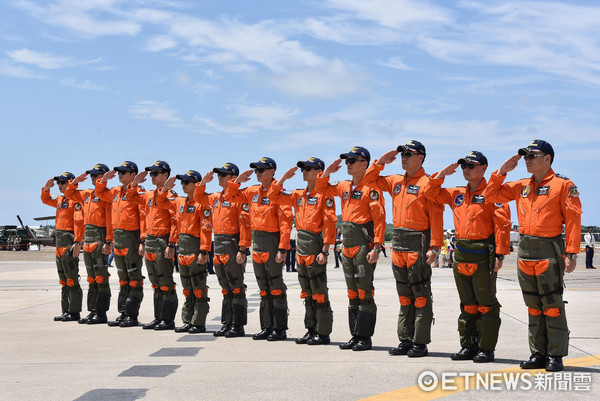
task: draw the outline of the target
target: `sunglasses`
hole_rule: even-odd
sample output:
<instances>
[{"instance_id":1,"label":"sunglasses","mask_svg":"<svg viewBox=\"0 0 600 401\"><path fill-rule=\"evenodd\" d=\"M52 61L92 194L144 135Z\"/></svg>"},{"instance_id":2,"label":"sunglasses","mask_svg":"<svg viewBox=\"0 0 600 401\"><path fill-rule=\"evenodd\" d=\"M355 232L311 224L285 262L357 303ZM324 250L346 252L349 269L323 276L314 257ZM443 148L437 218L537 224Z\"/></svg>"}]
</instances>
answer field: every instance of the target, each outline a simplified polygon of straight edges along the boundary
<instances>
[{"instance_id":1,"label":"sunglasses","mask_svg":"<svg viewBox=\"0 0 600 401\"><path fill-rule=\"evenodd\" d=\"M183 185L188 185L193 181L186 180L182 180L181 183Z\"/></svg>"},{"instance_id":2,"label":"sunglasses","mask_svg":"<svg viewBox=\"0 0 600 401\"><path fill-rule=\"evenodd\" d=\"M123 175L127 173L130 173L130 171L118 171L119 176L120 175Z\"/></svg>"},{"instance_id":3,"label":"sunglasses","mask_svg":"<svg viewBox=\"0 0 600 401\"><path fill-rule=\"evenodd\" d=\"M475 168L476 166L475 164L471 163L463 163L462 162L461 167L463 170L467 169L471 170Z\"/></svg>"},{"instance_id":4,"label":"sunglasses","mask_svg":"<svg viewBox=\"0 0 600 401\"><path fill-rule=\"evenodd\" d=\"M57 185L64 185L68 183L67 181L55 180L57 181L55 181Z\"/></svg>"},{"instance_id":5,"label":"sunglasses","mask_svg":"<svg viewBox=\"0 0 600 401\"><path fill-rule=\"evenodd\" d=\"M528 153L522 157L526 160L533 160L538 157L542 157L547 155L543 153L539 154Z\"/></svg>"},{"instance_id":6,"label":"sunglasses","mask_svg":"<svg viewBox=\"0 0 600 401\"><path fill-rule=\"evenodd\" d=\"M404 158L411 158L413 156L419 155L417 154L419 153L411 152L401 152L401 157Z\"/></svg>"},{"instance_id":7,"label":"sunglasses","mask_svg":"<svg viewBox=\"0 0 600 401\"><path fill-rule=\"evenodd\" d=\"M357 162L366 162L366 160L357 158L353 158L351 159L349 158L345 160L346 165L352 165L356 163Z\"/></svg>"},{"instance_id":8,"label":"sunglasses","mask_svg":"<svg viewBox=\"0 0 600 401\"><path fill-rule=\"evenodd\" d=\"M308 172L312 170L320 170L320 169L316 167L306 166L305 167L301 167L301 171L304 172Z\"/></svg>"},{"instance_id":9,"label":"sunglasses","mask_svg":"<svg viewBox=\"0 0 600 401\"><path fill-rule=\"evenodd\" d=\"M161 171L153 171L155 172L150 172L150 176L155 177L156 177L160 174L161 174L165 173Z\"/></svg>"},{"instance_id":10,"label":"sunglasses","mask_svg":"<svg viewBox=\"0 0 600 401\"><path fill-rule=\"evenodd\" d=\"M232 174L228 173L223 173L219 172L218 174L217 172L217 176L221 178L227 177L227 176Z\"/></svg>"},{"instance_id":11,"label":"sunglasses","mask_svg":"<svg viewBox=\"0 0 600 401\"><path fill-rule=\"evenodd\" d=\"M272 170L269 168L255 168L254 171L256 174L261 173L262 173L266 170Z\"/></svg>"},{"instance_id":12,"label":"sunglasses","mask_svg":"<svg viewBox=\"0 0 600 401\"><path fill-rule=\"evenodd\" d=\"M90 176L92 179L96 178L101 174L90 174Z\"/></svg>"}]
</instances>

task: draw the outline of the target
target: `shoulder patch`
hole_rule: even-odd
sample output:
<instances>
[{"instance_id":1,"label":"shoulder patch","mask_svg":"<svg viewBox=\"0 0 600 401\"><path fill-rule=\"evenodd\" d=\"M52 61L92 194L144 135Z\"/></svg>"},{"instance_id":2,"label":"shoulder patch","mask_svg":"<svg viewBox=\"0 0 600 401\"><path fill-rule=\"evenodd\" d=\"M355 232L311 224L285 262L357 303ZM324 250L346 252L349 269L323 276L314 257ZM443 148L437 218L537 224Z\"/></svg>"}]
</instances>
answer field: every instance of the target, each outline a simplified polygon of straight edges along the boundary
<instances>
[{"instance_id":1,"label":"shoulder patch","mask_svg":"<svg viewBox=\"0 0 600 401\"><path fill-rule=\"evenodd\" d=\"M569 189L571 198L572 197L577 197L579 196L579 192L577 186L573 184L574 185L571 185Z\"/></svg>"},{"instance_id":2,"label":"shoulder patch","mask_svg":"<svg viewBox=\"0 0 600 401\"><path fill-rule=\"evenodd\" d=\"M335 186L339 184L339 181L335 181L328 183L333 186Z\"/></svg>"},{"instance_id":3,"label":"shoulder patch","mask_svg":"<svg viewBox=\"0 0 600 401\"><path fill-rule=\"evenodd\" d=\"M556 173L555 176L562 179L566 180L570 179L569 178L563 175Z\"/></svg>"},{"instance_id":4,"label":"shoulder patch","mask_svg":"<svg viewBox=\"0 0 600 401\"><path fill-rule=\"evenodd\" d=\"M175 192L177 191L171 190L170 189L170 193L173 194L171 195L176 197L179 195Z\"/></svg>"},{"instance_id":5,"label":"shoulder patch","mask_svg":"<svg viewBox=\"0 0 600 401\"><path fill-rule=\"evenodd\" d=\"M494 203L494 207L495 206L498 208L500 208L504 206L504 203Z\"/></svg>"},{"instance_id":6,"label":"shoulder patch","mask_svg":"<svg viewBox=\"0 0 600 401\"><path fill-rule=\"evenodd\" d=\"M292 191L287 190L283 189L281 193L284 195L288 196L292 194Z\"/></svg>"},{"instance_id":7,"label":"shoulder patch","mask_svg":"<svg viewBox=\"0 0 600 401\"><path fill-rule=\"evenodd\" d=\"M242 205L242 209L246 212L248 212L249 211L249 207L248 203L243 203Z\"/></svg>"},{"instance_id":8,"label":"shoulder patch","mask_svg":"<svg viewBox=\"0 0 600 401\"><path fill-rule=\"evenodd\" d=\"M458 194L454 199L454 205L458 207L459 206L463 204L464 202L465 197L464 194Z\"/></svg>"},{"instance_id":9,"label":"shoulder patch","mask_svg":"<svg viewBox=\"0 0 600 401\"><path fill-rule=\"evenodd\" d=\"M369 195L370 199L373 200L378 200L379 198L379 194L376 190L372 190Z\"/></svg>"},{"instance_id":10,"label":"shoulder patch","mask_svg":"<svg viewBox=\"0 0 600 401\"><path fill-rule=\"evenodd\" d=\"M332 208L334 206L334 202L333 199L329 198L327 198L325 203L328 208Z\"/></svg>"},{"instance_id":11,"label":"shoulder patch","mask_svg":"<svg viewBox=\"0 0 600 401\"><path fill-rule=\"evenodd\" d=\"M143 186L139 185L138 186L138 192L142 193L147 191L145 189Z\"/></svg>"}]
</instances>

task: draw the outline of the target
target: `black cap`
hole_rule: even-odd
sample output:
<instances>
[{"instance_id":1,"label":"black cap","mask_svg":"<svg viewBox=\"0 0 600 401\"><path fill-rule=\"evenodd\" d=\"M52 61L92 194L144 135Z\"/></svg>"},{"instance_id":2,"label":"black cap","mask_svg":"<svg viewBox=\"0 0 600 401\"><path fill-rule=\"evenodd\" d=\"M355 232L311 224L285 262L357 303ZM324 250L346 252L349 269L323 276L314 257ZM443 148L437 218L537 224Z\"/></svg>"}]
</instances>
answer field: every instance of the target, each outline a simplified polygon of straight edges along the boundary
<instances>
[{"instance_id":1,"label":"black cap","mask_svg":"<svg viewBox=\"0 0 600 401\"><path fill-rule=\"evenodd\" d=\"M145 171L157 171L166 172L170 173L171 170L169 165L167 162L159 160L152 164L152 165L145 168Z\"/></svg>"},{"instance_id":2,"label":"black cap","mask_svg":"<svg viewBox=\"0 0 600 401\"><path fill-rule=\"evenodd\" d=\"M60 175L53 178L56 181L61 181L66 182L75 178L75 175L69 172L65 172Z\"/></svg>"},{"instance_id":3,"label":"black cap","mask_svg":"<svg viewBox=\"0 0 600 401\"><path fill-rule=\"evenodd\" d=\"M297 166L301 168L308 167L306 166L319 168L320 170L324 170L324 163L321 159L313 157L310 157L309 159L305 161L301 161L297 162Z\"/></svg>"},{"instance_id":4,"label":"black cap","mask_svg":"<svg viewBox=\"0 0 600 401\"><path fill-rule=\"evenodd\" d=\"M362 157L368 161L366 162L370 162L370 154L368 150L366 148L358 146L354 146L349 152L341 154L340 157L341 159L345 159Z\"/></svg>"},{"instance_id":5,"label":"black cap","mask_svg":"<svg viewBox=\"0 0 600 401\"><path fill-rule=\"evenodd\" d=\"M458 160L457 162L461 165L469 163L485 165L487 166L488 164L487 158L480 152L476 151L471 151L468 155Z\"/></svg>"},{"instance_id":6,"label":"black cap","mask_svg":"<svg viewBox=\"0 0 600 401\"><path fill-rule=\"evenodd\" d=\"M233 163L227 162L221 168L217 167L213 168L213 172L218 173L226 174L239 175L239 170L238 166Z\"/></svg>"},{"instance_id":7,"label":"black cap","mask_svg":"<svg viewBox=\"0 0 600 401\"><path fill-rule=\"evenodd\" d=\"M184 174L180 174L176 175L176 178L180 180L185 181L199 182L203 179L200 173L194 170L189 170Z\"/></svg>"},{"instance_id":8,"label":"black cap","mask_svg":"<svg viewBox=\"0 0 600 401\"><path fill-rule=\"evenodd\" d=\"M250 163L250 167L253 168L261 168L272 169L276 170L277 166L274 160L268 157L262 157L258 162Z\"/></svg>"},{"instance_id":9,"label":"black cap","mask_svg":"<svg viewBox=\"0 0 600 401\"><path fill-rule=\"evenodd\" d=\"M103 174L109 171L109 169L107 165L100 163L95 165L94 165L92 169L86 171L87 174Z\"/></svg>"},{"instance_id":10,"label":"black cap","mask_svg":"<svg viewBox=\"0 0 600 401\"><path fill-rule=\"evenodd\" d=\"M542 153L547 154L551 156L551 162L554 158L554 151L552 146L547 142L543 140L536 139L530 142L528 146L524 148L520 148L518 152L519 155L523 156L530 153Z\"/></svg>"},{"instance_id":11,"label":"black cap","mask_svg":"<svg viewBox=\"0 0 600 401\"><path fill-rule=\"evenodd\" d=\"M137 165L133 162L129 161L125 161L119 166L114 167L113 171L122 172L133 172L137 174L138 173L138 169Z\"/></svg>"},{"instance_id":12,"label":"black cap","mask_svg":"<svg viewBox=\"0 0 600 401\"><path fill-rule=\"evenodd\" d=\"M401 153L401 152L405 151L426 155L426 151L425 146L420 142L415 140L411 140L405 145L400 145L397 147L397 151Z\"/></svg>"}]
</instances>

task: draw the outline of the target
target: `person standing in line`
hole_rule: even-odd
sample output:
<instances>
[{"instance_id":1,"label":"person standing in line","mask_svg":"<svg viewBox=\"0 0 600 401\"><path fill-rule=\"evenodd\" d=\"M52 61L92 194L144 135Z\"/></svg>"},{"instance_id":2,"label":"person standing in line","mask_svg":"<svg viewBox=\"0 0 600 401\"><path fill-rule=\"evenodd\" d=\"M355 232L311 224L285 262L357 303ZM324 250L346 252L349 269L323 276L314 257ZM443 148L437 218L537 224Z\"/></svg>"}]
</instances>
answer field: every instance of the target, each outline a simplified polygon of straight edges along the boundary
<instances>
[{"instance_id":1,"label":"person standing in line","mask_svg":"<svg viewBox=\"0 0 600 401\"><path fill-rule=\"evenodd\" d=\"M553 171L554 151L549 143L540 139L532 141L527 147L519 149L518 154L511 157L492 175L483 195L492 202L507 202L515 199L519 217L518 278L529 316L529 345L531 353L529 360L521 362L520 367L524 369L545 369L552 372L564 370L562 358L568 354L569 334L563 298L564 273L570 273L575 269L577 256L580 250L581 232L581 204L577 187L571 180ZM507 173L515 169L522 156L531 177L508 183L503 183ZM565 240L562 236L564 226Z\"/></svg>"},{"instance_id":2,"label":"person standing in line","mask_svg":"<svg viewBox=\"0 0 600 401\"><path fill-rule=\"evenodd\" d=\"M159 194L170 174L170 166L164 161L160 160L145 168L144 172L136 175L127 193L129 199L144 208L145 219L141 223L141 243L139 249L140 254L144 254L146 268L154 291L153 297L154 313L154 320L142 326L146 330L153 329L158 331L167 330L174 330L175 326L174 320L177 312L178 301L173 278L174 266L173 261L175 244L177 240L177 223L174 212L157 206ZM138 193L137 186L145 180L149 172L152 182L156 189L142 193ZM171 189L168 194L167 199L173 201L178 195Z\"/></svg>"},{"instance_id":3,"label":"person standing in line","mask_svg":"<svg viewBox=\"0 0 600 401\"><path fill-rule=\"evenodd\" d=\"M62 286L61 293L61 315L54 317L54 321L79 321L82 307L83 293L79 283L79 256L84 233L84 226L81 203L69 198L64 195L60 195L56 198L51 198L50 191L56 181L60 193L64 194L70 181L76 177L68 171L47 181L41 192L41 199L44 204L56 208L55 234L56 242L56 262L60 285Z\"/></svg>"},{"instance_id":4,"label":"person standing in line","mask_svg":"<svg viewBox=\"0 0 600 401\"><path fill-rule=\"evenodd\" d=\"M318 174L324 170L324 162L320 159L312 157L307 160L298 162L297 166L287 171L276 184L271 186L268 196L274 203L284 205L293 206L295 210L295 220L298 228L297 235L297 243L298 279L301 289L300 297L304 300L305 310L304 324L307 331L303 337L296 339L297 344L321 345L330 343L330 334L332 330L333 314L330 304L327 283L326 265L330 247L334 240L337 218L335 214L335 204L332 198L318 195L315 190L315 185ZM293 176L299 167L308 186L304 189L298 189L290 192L283 189L284 182Z\"/></svg>"},{"instance_id":5,"label":"person standing in line","mask_svg":"<svg viewBox=\"0 0 600 401\"><path fill-rule=\"evenodd\" d=\"M83 213L85 228L83 251L84 260L87 272L87 280L89 285L87 297L87 306L90 313L86 317L79 320L80 324L100 324L107 323L107 312L110 306L111 293L109 283L108 256L111 252L113 237L113 233L111 221L111 202L102 200L96 195L95 185L109 169L106 165L100 163L71 181L65 193L67 197L75 200L83 205ZM94 189L78 190L78 184L84 181L89 173Z\"/></svg>"},{"instance_id":6,"label":"person standing in line","mask_svg":"<svg viewBox=\"0 0 600 401\"><path fill-rule=\"evenodd\" d=\"M374 298L374 272L384 238L386 226L384 202L381 192L366 185L364 177L370 158L370 152L363 147L356 146L332 163L318 176L315 186L316 192L327 197L340 196L342 211L342 233L343 237L342 254L342 264L348 292L349 303L348 312L349 329L352 336L350 340L340 345L340 349L351 349L355 351L370 350L376 322L377 308ZM342 159L346 162L348 174L353 178L348 181L329 183L330 175L340 170Z\"/></svg>"},{"instance_id":7,"label":"person standing in line","mask_svg":"<svg viewBox=\"0 0 600 401\"><path fill-rule=\"evenodd\" d=\"M249 204L250 222L252 230L252 254L254 271L260 291L261 298L260 307L260 315L261 331L253 336L254 340L278 341L287 339L288 317L287 288L284 282L282 272L286 251L289 247L292 221L292 209L288 206L278 206L272 203L267 194L271 186L275 184L274 175L276 168L275 160L264 156L257 162L249 164L253 170L248 170L240 174L235 180L229 183L224 195L225 201ZM248 181L254 171L260 184L239 190L240 184Z\"/></svg>"},{"instance_id":8,"label":"person standing in line","mask_svg":"<svg viewBox=\"0 0 600 401\"><path fill-rule=\"evenodd\" d=\"M251 233L248 203L233 203L225 200L224 193L230 182L236 179L239 174L239 168L233 163L228 162L221 167L215 167L212 171L205 174L200 183L196 184L194 199L201 204L211 205L213 210L214 254L214 262L216 275L223 295L221 318L222 327L212 334L216 337L223 336L227 338L244 337L245 333L244 327L247 323L247 310L248 306L244 281L245 268L248 249L251 243ZM205 194L206 184L213 180L214 174L217 174L219 186L223 189L220 193Z\"/></svg>"},{"instance_id":9,"label":"person standing in line","mask_svg":"<svg viewBox=\"0 0 600 401\"><path fill-rule=\"evenodd\" d=\"M596 269L593 265L594 250L595 244L595 240L594 236L592 232L592 227L588 228L588 232L584 235L584 240L586 244L585 251L586 249L586 268L589 269Z\"/></svg>"},{"instance_id":10,"label":"person standing in line","mask_svg":"<svg viewBox=\"0 0 600 401\"><path fill-rule=\"evenodd\" d=\"M496 285L497 273L502 266L504 258L510 251L510 209L507 204L495 204L486 199L482 194L487 184L484 175L488 165L487 159L481 152L472 151L467 156L448 166L430 178L430 184L425 192L425 196L441 204L448 204L452 208L457 239L455 249L456 261L452 264L456 286L459 294L461 311L458 322L461 350L449 356L453 360L472 360L477 363L485 363L494 361L494 354L501 322L500 315L500 304L496 297ZM446 176L452 175L460 164L467 187L440 188ZM446 240L449 242L452 234L448 229Z\"/></svg>"},{"instance_id":11,"label":"person standing in line","mask_svg":"<svg viewBox=\"0 0 600 401\"><path fill-rule=\"evenodd\" d=\"M119 166L104 174L101 179L96 181L95 190L97 198L112 203L111 218L114 238L113 242L114 258L119 279L120 288L118 296L118 311L121 315L113 321L108 321L108 326L133 327L138 326L139 309L143 298L143 281L144 277L141 270L143 261L139 252L140 238L140 225L144 218L143 210L127 196L128 187L138 172L138 167L134 162L126 161ZM122 185L107 190L107 182L117 175ZM138 191L144 192L142 187L138 186Z\"/></svg>"},{"instance_id":12,"label":"person standing in line","mask_svg":"<svg viewBox=\"0 0 600 401\"><path fill-rule=\"evenodd\" d=\"M202 177L198 171L190 170L183 174L177 175L167 179L156 200L158 207L167 209L176 216L177 226L177 241L178 251L177 258L180 270L180 276L183 288L184 302L181 312L183 325L175 328L175 332L202 333L206 332L206 320L209 310L209 300L207 288L207 262L212 240L212 211L210 206L199 204L194 198L195 184L201 181ZM181 181L182 188L187 197L177 197L171 200L169 197L177 179Z\"/></svg>"},{"instance_id":13,"label":"person standing in line","mask_svg":"<svg viewBox=\"0 0 600 401\"><path fill-rule=\"evenodd\" d=\"M287 250L285 263L287 272L297 272L296 267L296 263L297 241L297 231L295 225L293 225L291 230L290 239L290 248Z\"/></svg>"},{"instance_id":14,"label":"person standing in line","mask_svg":"<svg viewBox=\"0 0 600 401\"><path fill-rule=\"evenodd\" d=\"M342 232L340 227L336 227L336 235L335 239L334 252L335 264L334 268L339 268L340 264L342 263L341 260L341 253L342 241L343 237L342 236Z\"/></svg>"},{"instance_id":15,"label":"person standing in line","mask_svg":"<svg viewBox=\"0 0 600 401\"><path fill-rule=\"evenodd\" d=\"M417 140L411 140L405 145L401 145L383 155L371 165L365 174L364 180L367 185L390 194L393 201L393 224L394 228L393 243L392 266L400 303L397 332L400 342L398 346L389 350L389 355L406 355L410 357L423 357L428 355L427 345L431 340L431 327L433 320L433 313L431 283L431 267L443 243L443 206L424 197L425 189L430 181L422 166L426 156L425 146ZM401 164L406 174L400 175L379 176L386 164L391 164L399 153L401 157Z\"/></svg>"}]
</instances>

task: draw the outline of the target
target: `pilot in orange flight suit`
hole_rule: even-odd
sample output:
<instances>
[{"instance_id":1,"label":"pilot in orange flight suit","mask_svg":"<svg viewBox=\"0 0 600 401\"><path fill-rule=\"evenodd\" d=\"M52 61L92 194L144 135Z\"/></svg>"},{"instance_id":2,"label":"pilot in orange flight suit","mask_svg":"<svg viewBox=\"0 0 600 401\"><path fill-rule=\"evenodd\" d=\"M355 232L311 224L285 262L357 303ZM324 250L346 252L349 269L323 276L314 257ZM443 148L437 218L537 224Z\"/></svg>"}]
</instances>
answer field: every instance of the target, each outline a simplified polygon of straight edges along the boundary
<instances>
[{"instance_id":1,"label":"pilot in orange flight suit","mask_svg":"<svg viewBox=\"0 0 600 401\"><path fill-rule=\"evenodd\" d=\"M340 345L340 349L351 349L355 351L371 350L376 318L377 309L374 297L374 272L384 238L386 228L384 202L381 192L366 185L363 177L371 157L368 150L362 147L353 147L349 152L341 154L339 159L333 162L317 179L315 188L317 193L327 197L337 196L341 198L342 216L342 261L349 299L348 315L350 332L352 336L349 341ZM349 175L353 176L351 180L338 183L329 183L330 174L340 169L342 159L345 159Z\"/></svg>"},{"instance_id":2,"label":"pilot in orange flight suit","mask_svg":"<svg viewBox=\"0 0 600 401\"><path fill-rule=\"evenodd\" d=\"M426 149L420 142L413 140L385 154L370 166L363 179L365 184L379 190L388 192L393 198L393 223L394 229L392 266L400 303L397 332L400 342L399 346L388 351L392 355L407 355L411 357L422 357L428 355L427 345L431 340L431 328L433 317L431 286L431 264L443 243L443 206L424 197L425 188L429 182L429 178L425 173L422 164L426 156ZM385 165L395 160L397 153L401 153L402 168L407 172L403 175L379 176Z\"/></svg>"},{"instance_id":3,"label":"pilot in orange flight suit","mask_svg":"<svg viewBox=\"0 0 600 401\"><path fill-rule=\"evenodd\" d=\"M568 355L569 333L563 300L564 272L569 273L575 269L577 255L580 251L581 231L581 204L577 187L571 180L554 172L551 167L554 157L554 150L548 142L541 140L534 140L527 147L519 149L518 154L508 159L499 170L492 174L484 195L493 202L505 202L516 200L518 215L520 236L518 250L518 276L524 299L529 315L529 344L532 355L529 360L519 364L524 369L535 369L544 368L548 371L560 371L564 369L562 357ZM503 184L506 174L517 166L519 158L524 157L528 171L533 177ZM561 237L564 224L565 240Z\"/></svg>"},{"instance_id":4,"label":"pilot in orange flight suit","mask_svg":"<svg viewBox=\"0 0 600 401\"><path fill-rule=\"evenodd\" d=\"M210 206L198 203L194 198L195 184L202 180L202 176L196 170L189 170L184 174L180 174L167 180L163 188L159 193L156 202L159 208L166 208L176 215L177 223L177 232L178 258L181 280L185 299L181 313L183 325L175 328L175 332L201 333L206 332L206 318L209 311L209 301L206 282L207 278L207 265L208 253L211 249L212 233L212 212ZM183 191L188 197L178 197L169 201L169 191L174 187L175 179L180 179Z\"/></svg>"},{"instance_id":5,"label":"pilot in orange flight suit","mask_svg":"<svg viewBox=\"0 0 600 401\"><path fill-rule=\"evenodd\" d=\"M460 299L460 314L458 320L461 350L451 355L452 360L472 360L477 363L493 362L501 322L500 315L500 304L496 297L496 287L497 271L501 268L504 255L510 254L510 240L511 218L509 204L495 204L486 199L483 192L487 184L484 175L488 165L487 159L481 152L473 151L431 177L425 196L441 204L449 204L453 211L457 242L455 248L454 277ZM464 177L469 184L465 187L441 188L445 176L453 174L459 164L462 168Z\"/></svg>"},{"instance_id":6,"label":"pilot in orange flight suit","mask_svg":"<svg viewBox=\"0 0 600 401\"><path fill-rule=\"evenodd\" d=\"M223 336L228 338L241 337L245 335L244 327L247 323L247 314L248 304L246 296L246 286L244 282L244 277L247 251L251 244L251 234L248 203L243 204L226 201L224 197L224 192L231 180L235 180L239 175L239 168L233 163L228 162L221 167L216 167L210 172L205 175L201 182L196 185L194 199L200 204L212 206L213 214L214 250L214 261L215 271L223 294L221 318L222 327L213 333L214 336ZM206 184L212 180L215 173L218 177L218 183L224 189L220 193L205 194Z\"/></svg>"},{"instance_id":7,"label":"pilot in orange flight suit","mask_svg":"<svg viewBox=\"0 0 600 401\"><path fill-rule=\"evenodd\" d=\"M174 263L174 249L177 239L177 223L174 212L167 209L158 207L157 203L159 193L170 174L170 166L165 162L160 160L145 168L145 171L137 175L127 192L127 196L133 201L145 209L145 219L141 221L141 239L144 252L145 263L150 281L154 290L153 298L154 318L150 323L143 325L143 329L166 330L175 330L174 320L177 312L178 300L173 279ZM139 183L143 182L149 172L156 189L142 193L138 192L137 187ZM168 196L168 200L174 200L178 195L171 189Z\"/></svg>"},{"instance_id":8,"label":"pilot in orange flight suit","mask_svg":"<svg viewBox=\"0 0 600 401\"><path fill-rule=\"evenodd\" d=\"M83 205L83 211L85 230L83 249L83 254L87 272L87 280L89 284L87 298L87 307L90 312L88 316L79 320L80 324L100 324L107 323L107 317L106 313L109 309L111 295L109 283L108 260L108 255L111 251L113 236L111 220L111 202L100 199L96 194L95 189L78 190L78 184L86 179L87 175L90 175L94 189L96 183L109 169L106 165L99 163L85 173L71 181L65 193L68 198L75 200Z\"/></svg>"},{"instance_id":9,"label":"pilot in orange flight suit","mask_svg":"<svg viewBox=\"0 0 600 401\"><path fill-rule=\"evenodd\" d=\"M126 161L119 166L104 174L101 180L96 182L95 191L97 197L112 204L111 216L114 240L114 257L119 279L120 289L118 296L118 309L120 315L116 320L107 322L109 326L133 327L138 325L139 310L143 297L142 257L139 253L140 239L140 225L144 218L143 210L137 203L133 202L127 194L128 187L138 172L138 167L134 162ZM117 175L122 185L107 190L107 182ZM138 191L144 191L142 187L138 187Z\"/></svg>"},{"instance_id":10,"label":"pilot in orange flight suit","mask_svg":"<svg viewBox=\"0 0 600 401\"><path fill-rule=\"evenodd\" d=\"M252 337L256 340L278 341L287 339L288 308L286 290L282 272L286 251L290 246L290 236L292 220L292 209L288 206L278 206L272 203L267 194L271 186L275 184L273 177L276 167L275 160L264 156L257 162L249 164L256 174L260 184L239 190L240 183L248 181L253 171L248 170L238 176L237 180L229 182L224 194L224 199L229 202L235 202L249 205L250 221L252 232L252 253L254 270L261 296L260 311L261 331Z\"/></svg>"},{"instance_id":11,"label":"pilot in orange flight suit","mask_svg":"<svg viewBox=\"0 0 600 401\"><path fill-rule=\"evenodd\" d=\"M324 170L324 162L320 159L312 157L305 161L299 161L296 167L289 170L276 184L271 186L268 196L274 203L294 207L297 232L297 264L298 280L301 287L301 296L305 304L305 316L304 320L307 331L304 336L296 340L297 344L317 345L330 343L330 334L332 330L333 313L330 305L327 284L326 265L330 247L335 241L337 217L335 213L335 203L331 197L320 196L314 189L318 174ZM282 189L285 181L293 176L299 166L302 170L303 178L308 184L306 188L289 192Z\"/></svg>"},{"instance_id":12,"label":"pilot in orange flight suit","mask_svg":"<svg viewBox=\"0 0 600 401\"><path fill-rule=\"evenodd\" d=\"M61 304L62 314L54 318L55 321L76 321L80 319L83 293L79 283L79 277L78 258L84 234L84 226L81 203L62 195L53 200L50 194L50 189L56 180L60 193L64 193L70 180L76 177L68 171L47 181L41 192L41 200L45 204L56 208L55 234L56 238L56 262L59 279L61 286Z\"/></svg>"}]
</instances>

